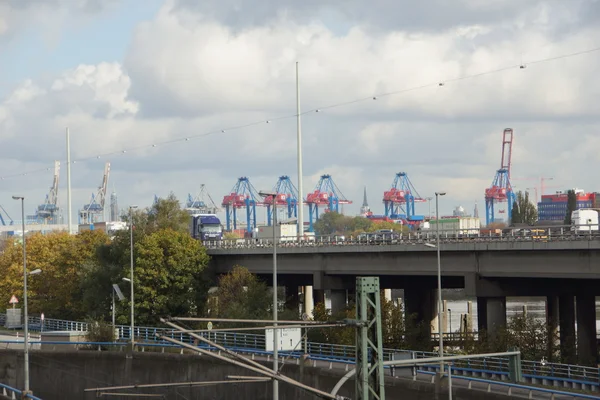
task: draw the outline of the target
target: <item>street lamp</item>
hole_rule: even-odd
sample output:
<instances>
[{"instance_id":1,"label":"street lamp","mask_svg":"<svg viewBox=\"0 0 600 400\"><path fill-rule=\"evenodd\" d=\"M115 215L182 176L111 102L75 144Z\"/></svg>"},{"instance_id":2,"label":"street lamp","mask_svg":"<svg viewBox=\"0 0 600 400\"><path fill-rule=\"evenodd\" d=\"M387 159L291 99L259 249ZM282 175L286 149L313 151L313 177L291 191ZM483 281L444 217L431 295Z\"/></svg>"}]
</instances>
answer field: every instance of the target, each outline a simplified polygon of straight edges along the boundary
<instances>
[{"instance_id":1,"label":"street lamp","mask_svg":"<svg viewBox=\"0 0 600 400\"><path fill-rule=\"evenodd\" d=\"M113 333L115 330L116 325L115 322L115 293L117 294L119 301L123 301L125 298L121 291L119 286L117 285L119 284L113 284L112 287L113 287L112 294L112 323Z\"/></svg>"},{"instance_id":2,"label":"street lamp","mask_svg":"<svg viewBox=\"0 0 600 400\"><path fill-rule=\"evenodd\" d=\"M438 292L438 321L439 343L439 353L440 357L443 357L443 344L442 317L443 310L442 295L441 272L440 238L439 227L440 229L439 208L439 197L447 194L444 192L435 192L436 202L436 231L437 270ZM444 374L444 364L442 359L440 362L440 374Z\"/></svg>"},{"instance_id":3,"label":"street lamp","mask_svg":"<svg viewBox=\"0 0 600 400\"><path fill-rule=\"evenodd\" d=\"M448 320L449 324L449 333L452 334L452 312L450 308L448 310L449 316Z\"/></svg>"},{"instance_id":4,"label":"street lamp","mask_svg":"<svg viewBox=\"0 0 600 400\"><path fill-rule=\"evenodd\" d=\"M36 269L30 273L27 273L26 252L25 218L24 207L24 196L12 196L13 200L21 200L22 228L22 237L23 259L23 271L24 293L23 297L24 301L24 394L30 393L29 376L29 366L28 321L27 283L27 275L35 275L41 273L41 269Z\"/></svg>"},{"instance_id":5,"label":"street lamp","mask_svg":"<svg viewBox=\"0 0 600 400\"><path fill-rule=\"evenodd\" d=\"M130 285L131 309L131 335L131 351L134 352L134 268L133 237L133 210L137 208L137 205L129 205L130 227L130 275L129 282L130 280Z\"/></svg>"},{"instance_id":6,"label":"street lamp","mask_svg":"<svg viewBox=\"0 0 600 400\"><path fill-rule=\"evenodd\" d=\"M272 225L273 233L273 319L274 323L273 336L273 370L276 374L278 371L278 331L277 327L278 311L277 284L277 253L276 232L277 218L276 200L277 192L272 192L260 191L259 195L264 198L272 197L273 207L273 221ZM273 381L273 399L278 400L278 382L275 378Z\"/></svg>"}]
</instances>

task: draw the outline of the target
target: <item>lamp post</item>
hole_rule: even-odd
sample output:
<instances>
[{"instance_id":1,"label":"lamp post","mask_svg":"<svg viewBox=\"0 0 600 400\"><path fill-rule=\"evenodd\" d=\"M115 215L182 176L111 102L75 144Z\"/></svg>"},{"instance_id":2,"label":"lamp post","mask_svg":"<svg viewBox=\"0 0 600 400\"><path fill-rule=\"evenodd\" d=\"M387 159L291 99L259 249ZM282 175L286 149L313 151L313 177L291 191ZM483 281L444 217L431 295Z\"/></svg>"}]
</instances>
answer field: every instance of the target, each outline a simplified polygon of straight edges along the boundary
<instances>
[{"instance_id":1,"label":"lamp post","mask_svg":"<svg viewBox=\"0 0 600 400\"><path fill-rule=\"evenodd\" d=\"M131 351L134 352L134 268L133 239L133 210L137 208L137 205L129 205L130 227L130 279L129 277L130 285L131 311L131 323L131 330L130 334L131 338Z\"/></svg>"},{"instance_id":2,"label":"lamp post","mask_svg":"<svg viewBox=\"0 0 600 400\"><path fill-rule=\"evenodd\" d=\"M22 228L22 238L23 260L23 272L24 292L23 296L24 302L24 365L24 389L23 394L27 394L30 393L29 371L29 354L28 331L28 310L27 287L27 276L41 273L41 269L37 269L28 274L27 272L26 245L24 202L24 196L11 196L15 200L21 200Z\"/></svg>"},{"instance_id":3,"label":"lamp post","mask_svg":"<svg viewBox=\"0 0 600 400\"><path fill-rule=\"evenodd\" d=\"M437 262L438 303L438 320L439 342L439 352L441 358L444 353L443 348L442 314L443 310L442 295L441 272L441 265L440 242L440 236L439 201L439 197L447 194L444 192L435 192L436 202L436 240ZM442 359L440 362L440 374L444 374L444 364Z\"/></svg>"},{"instance_id":4,"label":"lamp post","mask_svg":"<svg viewBox=\"0 0 600 400\"><path fill-rule=\"evenodd\" d=\"M276 374L278 371L278 331L277 327L278 311L277 282L277 248L276 237L277 215L276 200L277 192L271 192L259 191L259 196L266 198L271 197L273 204L273 222L272 226L273 232L273 319L274 323L273 336L273 370ZM278 382L275 378L273 381L273 399L278 400Z\"/></svg>"},{"instance_id":5,"label":"lamp post","mask_svg":"<svg viewBox=\"0 0 600 400\"><path fill-rule=\"evenodd\" d=\"M450 308L448 310L449 316L448 320L449 324L449 333L452 334L452 312Z\"/></svg>"}]
</instances>

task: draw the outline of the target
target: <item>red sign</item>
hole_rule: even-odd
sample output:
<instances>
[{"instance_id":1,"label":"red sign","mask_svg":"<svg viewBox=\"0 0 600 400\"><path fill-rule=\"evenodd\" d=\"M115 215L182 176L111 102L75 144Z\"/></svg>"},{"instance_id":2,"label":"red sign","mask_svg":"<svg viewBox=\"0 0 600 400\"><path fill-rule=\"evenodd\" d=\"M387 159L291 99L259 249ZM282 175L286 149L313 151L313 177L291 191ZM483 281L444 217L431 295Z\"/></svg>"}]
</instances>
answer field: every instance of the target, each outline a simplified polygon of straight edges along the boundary
<instances>
[{"instance_id":1,"label":"red sign","mask_svg":"<svg viewBox=\"0 0 600 400\"><path fill-rule=\"evenodd\" d=\"M17 297L13 295L10 300L9 302L10 304L14 304L18 303L18 301Z\"/></svg>"}]
</instances>

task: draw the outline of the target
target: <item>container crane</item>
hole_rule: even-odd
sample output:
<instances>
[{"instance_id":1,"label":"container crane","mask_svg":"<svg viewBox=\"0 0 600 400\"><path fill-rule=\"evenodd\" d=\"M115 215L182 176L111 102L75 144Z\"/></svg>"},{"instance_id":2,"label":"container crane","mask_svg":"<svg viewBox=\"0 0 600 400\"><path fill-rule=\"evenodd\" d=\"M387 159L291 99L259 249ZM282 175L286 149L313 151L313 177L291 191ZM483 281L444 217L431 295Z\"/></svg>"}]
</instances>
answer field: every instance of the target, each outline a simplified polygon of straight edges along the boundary
<instances>
[{"instance_id":1,"label":"container crane","mask_svg":"<svg viewBox=\"0 0 600 400\"><path fill-rule=\"evenodd\" d=\"M325 206L325 212L339 212L339 204L352 204L352 201L346 199L334 182L330 175L326 174L327 175L322 175L314 191L308 194L306 201L309 207L309 231L314 233L314 223L319 219L319 206Z\"/></svg>"},{"instance_id":2,"label":"container crane","mask_svg":"<svg viewBox=\"0 0 600 400\"><path fill-rule=\"evenodd\" d=\"M512 205L516 199L510 182L511 164L512 154L513 132L512 128L505 128L503 133L501 163L500 169L498 169L490 187L485 190L486 220L487 225L495 221L495 204L502 203L507 203L507 207L508 221L510 221L512 216Z\"/></svg>"},{"instance_id":3,"label":"container crane","mask_svg":"<svg viewBox=\"0 0 600 400\"><path fill-rule=\"evenodd\" d=\"M6 211L2 205L0 205L1 212L0 213L0 224L1 222L2 226L6 226L7 225L5 220L3 216L2 217L2 211L7 218L10 226L14 225L14 221Z\"/></svg>"},{"instance_id":4,"label":"container crane","mask_svg":"<svg viewBox=\"0 0 600 400\"><path fill-rule=\"evenodd\" d=\"M102 182L96 194L92 194L90 203L83 206L79 213L79 224L92 224L104 220L104 208L105 204L107 187L109 178L110 168L110 163L106 162L105 166L104 173Z\"/></svg>"},{"instance_id":5,"label":"container crane","mask_svg":"<svg viewBox=\"0 0 600 400\"><path fill-rule=\"evenodd\" d=\"M38 206L35 215L31 216L27 217L32 223L41 224L58 224L59 214L58 197L59 183L60 161L55 161L54 166L54 174L53 183L48 194L46 196L44 204Z\"/></svg>"},{"instance_id":6,"label":"container crane","mask_svg":"<svg viewBox=\"0 0 600 400\"><path fill-rule=\"evenodd\" d=\"M286 207L287 213L286 212L287 218L296 218L298 210L298 191L288 176L284 175L285 176L280 176L273 190L278 195L274 198L279 209L281 205L282 207ZM268 197L263 201L267 208L267 221L269 226L271 226L273 217L272 215L273 197Z\"/></svg>"},{"instance_id":7,"label":"container crane","mask_svg":"<svg viewBox=\"0 0 600 400\"><path fill-rule=\"evenodd\" d=\"M199 194L193 198L191 194L188 194L188 199L186 205L186 211L191 214L215 214L221 211L221 210L215 203L206 188L205 184L201 184Z\"/></svg>"},{"instance_id":8,"label":"container crane","mask_svg":"<svg viewBox=\"0 0 600 400\"><path fill-rule=\"evenodd\" d=\"M410 180L406 172L397 172L390 189L384 192L383 199L385 216L392 219L403 219L409 224L413 224L418 221L422 221L425 216L415 215L415 202L426 202L427 200L421 197Z\"/></svg>"},{"instance_id":9,"label":"container crane","mask_svg":"<svg viewBox=\"0 0 600 400\"><path fill-rule=\"evenodd\" d=\"M229 231L237 229L237 210L246 207L246 230L250 235L256 227L256 206L261 206L265 204L259 200L260 197L257 191L250 182L249 178L245 177L240 177L229 194L224 197L221 205L225 208L226 216L226 230Z\"/></svg>"}]
</instances>

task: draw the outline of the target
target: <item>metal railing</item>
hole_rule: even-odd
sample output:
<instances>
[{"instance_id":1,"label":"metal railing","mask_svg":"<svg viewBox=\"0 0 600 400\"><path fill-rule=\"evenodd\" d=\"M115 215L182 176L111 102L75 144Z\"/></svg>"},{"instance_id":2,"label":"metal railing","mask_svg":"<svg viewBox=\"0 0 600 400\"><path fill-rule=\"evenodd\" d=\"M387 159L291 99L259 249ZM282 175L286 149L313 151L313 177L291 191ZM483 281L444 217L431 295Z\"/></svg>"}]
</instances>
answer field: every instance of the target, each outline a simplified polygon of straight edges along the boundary
<instances>
[{"instance_id":1,"label":"metal railing","mask_svg":"<svg viewBox=\"0 0 600 400\"><path fill-rule=\"evenodd\" d=\"M469 376L461 375L462 369L459 362L455 361L452 368L453 374L453 379L464 380L469 381L467 389L472 389L471 381L486 384L486 392L492 392L492 386L499 386L508 388L508 395L511 396L513 389L523 390L528 392L528 397L533 399L532 394L537 392L548 394L553 398L558 395L565 397L588 399L598 399L599 397L594 395L578 392L570 392L536 386L505 382L499 380L485 379ZM102 350L103 348L116 347L123 351L128 347L128 343L99 342L32 341L32 344L38 344L66 346L74 346L78 349ZM180 352L184 350L182 346L169 343L145 343L137 342L138 351L154 349L159 349L163 352L167 349L178 349ZM344 363L349 364L354 362L350 360L340 360L333 358L315 356L311 356L310 359L328 362L330 370L332 367L332 363ZM273 353L262 350L239 348L229 348L232 350L243 353L244 352L268 357ZM300 352L293 352L285 351L280 354L281 359L290 358L296 358L298 363L302 353ZM416 372L421 374L430 375L436 374L426 369L429 365L421 365L416 367ZM216 351L217 349L202 343L195 345L203 349ZM489 361L498 360L503 365L504 358L487 357L488 364L493 368ZM16 394L22 394L19 390L0 384L0 387L4 387ZM35 400L41 400L31 394L28 398ZM463 360L473 364L477 359ZM385 369L389 370L392 368L386 365ZM430 353L430 355L437 356L437 353ZM0 343L12 342L10 341L1 341ZM508 375L508 372L504 373L499 373ZM421 353L422 356L427 353ZM587 381L585 384L590 385Z\"/></svg>"},{"instance_id":2,"label":"metal railing","mask_svg":"<svg viewBox=\"0 0 600 400\"><path fill-rule=\"evenodd\" d=\"M539 226L524 228L505 229L498 233L490 231L482 233L480 229L469 228L448 230L440 230L440 242L445 243L508 242L534 241L543 242L566 241L600 241L600 232L597 225L580 225L574 226L563 225L559 226ZM436 230L425 230L423 231L398 233L390 234L371 234L345 237L338 235L332 235L310 236L299 241L294 237L281 237L277 239L279 247L313 247L336 246L355 246L410 245L421 243L433 242L436 238ZM243 238L245 239L225 239L218 241L203 241L204 246L208 249L235 249L272 247L272 239Z\"/></svg>"},{"instance_id":3,"label":"metal railing","mask_svg":"<svg viewBox=\"0 0 600 400\"><path fill-rule=\"evenodd\" d=\"M539 379L548 378L562 379L576 381L592 385L599 386L600 380L599 368L547 362L543 361L522 360L522 370L524 375ZM355 352L355 346L347 345L303 341L299 343L294 351L288 351L287 354L304 354L305 347L309 356L344 362L354 362ZM225 347L246 350L254 352L261 352L266 349L265 338L264 334L255 334L231 332L204 332L200 335ZM134 335L137 341L166 345L168 342L159 339L158 336L166 336L187 343L194 344L195 340L188 335L169 328L153 327L135 327ZM456 368L468 371L476 371L492 374L508 374L508 359L502 358L483 358L456 362ZM63 331L67 330L78 331L87 331L88 323L46 318L42 323L39 317L29 317L31 331ZM391 349L383 349L384 361L391 361L395 353L412 353L417 358L438 357L438 352L431 352ZM127 341L131 339L131 330L129 325L117 325L118 340ZM3 321L4 314L0 314L0 325Z\"/></svg>"},{"instance_id":4,"label":"metal railing","mask_svg":"<svg viewBox=\"0 0 600 400\"><path fill-rule=\"evenodd\" d=\"M22 391L4 384L0 383L0 392L3 396L8 397L12 399L16 399L27 398L33 400L43 400L31 394L27 394L23 397Z\"/></svg>"}]
</instances>

